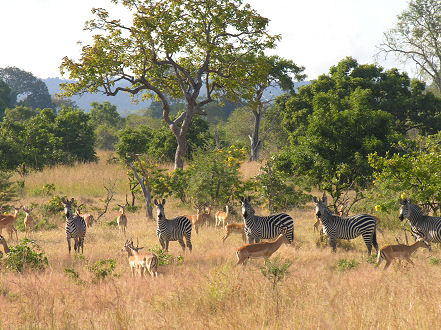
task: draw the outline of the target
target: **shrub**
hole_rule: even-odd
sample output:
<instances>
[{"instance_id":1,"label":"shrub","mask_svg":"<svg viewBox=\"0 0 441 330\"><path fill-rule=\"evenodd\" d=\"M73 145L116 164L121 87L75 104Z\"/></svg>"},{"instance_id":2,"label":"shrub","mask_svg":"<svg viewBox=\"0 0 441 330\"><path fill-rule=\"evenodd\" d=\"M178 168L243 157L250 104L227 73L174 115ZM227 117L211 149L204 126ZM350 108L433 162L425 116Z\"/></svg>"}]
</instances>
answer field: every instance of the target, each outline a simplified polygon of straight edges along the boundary
<instances>
[{"instance_id":1,"label":"shrub","mask_svg":"<svg viewBox=\"0 0 441 330\"><path fill-rule=\"evenodd\" d=\"M61 196L55 195L49 201L42 205L41 209L44 215L54 215L64 210L64 207L62 203L62 197L66 198L66 196Z\"/></svg>"},{"instance_id":2,"label":"shrub","mask_svg":"<svg viewBox=\"0 0 441 330\"><path fill-rule=\"evenodd\" d=\"M277 285L288 273L288 268L292 265L292 261L286 260L281 259L278 254L273 261L266 259L264 265L260 267L262 274L269 280L272 285L273 289L275 289Z\"/></svg>"},{"instance_id":3,"label":"shrub","mask_svg":"<svg viewBox=\"0 0 441 330\"><path fill-rule=\"evenodd\" d=\"M103 259L105 260L100 260L95 263L94 265L90 266L89 265L89 270L94 276L94 281L97 282L103 280L112 274L116 266L116 260L114 259Z\"/></svg>"},{"instance_id":4,"label":"shrub","mask_svg":"<svg viewBox=\"0 0 441 330\"><path fill-rule=\"evenodd\" d=\"M176 259L173 255L169 254L164 250L157 246L153 247L155 248L148 249L149 251L154 253L157 255L158 259L159 265L166 265L174 263L180 264L184 262L184 257L182 256L177 256Z\"/></svg>"},{"instance_id":5,"label":"shrub","mask_svg":"<svg viewBox=\"0 0 441 330\"><path fill-rule=\"evenodd\" d=\"M354 259L349 260L345 259L339 259L336 266L336 269L340 271L345 271L355 268L357 268L359 265L361 263Z\"/></svg>"},{"instance_id":6,"label":"shrub","mask_svg":"<svg viewBox=\"0 0 441 330\"><path fill-rule=\"evenodd\" d=\"M429 259L429 263L432 265L441 265L441 259L434 257L433 257Z\"/></svg>"},{"instance_id":7,"label":"shrub","mask_svg":"<svg viewBox=\"0 0 441 330\"><path fill-rule=\"evenodd\" d=\"M44 270L48 265L48 259L42 252L38 252L39 246L33 240L25 239L22 242L14 247L10 247L10 252L8 253L8 257L3 260L5 268L12 271L21 273L26 270Z\"/></svg>"}]
</instances>

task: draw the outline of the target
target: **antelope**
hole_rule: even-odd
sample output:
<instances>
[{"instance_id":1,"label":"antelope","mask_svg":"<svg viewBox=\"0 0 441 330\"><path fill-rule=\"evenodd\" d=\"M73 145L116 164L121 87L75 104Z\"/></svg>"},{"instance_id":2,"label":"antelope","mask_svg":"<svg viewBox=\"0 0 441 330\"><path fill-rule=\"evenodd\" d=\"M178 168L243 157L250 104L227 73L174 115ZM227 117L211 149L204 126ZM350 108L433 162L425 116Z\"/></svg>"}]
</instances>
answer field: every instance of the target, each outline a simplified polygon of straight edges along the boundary
<instances>
[{"instance_id":1,"label":"antelope","mask_svg":"<svg viewBox=\"0 0 441 330\"><path fill-rule=\"evenodd\" d=\"M249 244L243 246L238 249L236 253L238 261L237 261L236 265L242 264L245 266L249 258L263 258L268 259L272 254L278 250L283 243L290 244L289 240L286 236L287 230L284 230L284 233L279 235L275 241L271 242L264 242Z\"/></svg>"},{"instance_id":2,"label":"antelope","mask_svg":"<svg viewBox=\"0 0 441 330\"><path fill-rule=\"evenodd\" d=\"M0 235L0 243L3 247L4 253L6 254L10 252L9 248L4 237ZM0 251L1 255L3 255L2 251L1 253Z\"/></svg>"},{"instance_id":3,"label":"antelope","mask_svg":"<svg viewBox=\"0 0 441 330\"><path fill-rule=\"evenodd\" d=\"M234 232L236 233L240 233L242 236L243 241L246 242L246 237L244 229L244 224L238 224L234 223L232 224L227 224L225 227L225 235L222 239L223 243L230 234Z\"/></svg>"},{"instance_id":4,"label":"antelope","mask_svg":"<svg viewBox=\"0 0 441 330\"><path fill-rule=\"evenodd\" d=\"M225 225L225 223L229 217L230 216L229 207L230 206L226 205L226 212L220 211L216 212L215 217L216 223L216 227L220 226L221 220L222 222L222 227L226 226Z\"/></svg>"},{"instance_id":5,"label":"antelope","mask_svg":"<svg viewBox=\"0 0 441 330\"><path fill-rule=\"evenodd\" d=\"M398 259L399 262L401 258L404 259L413 265L414 265L410 257L418 248L423 247L428 247L428 244L422 239L409 246L404 244L392 245L385 246L381 248L378 254L376 267L378 267L383 259L387 260L384 270L388 268L394 259Z\"/></svg>"},{"instance_id":6,"label":"antelope","mask_svg":"<svg viewBox=\"0 0 441 330\"><path fill-rule=\"evenodd\" d=\"M2 232L3 229L7 229L7 230L9 234L10 240L12 240L14 230L16 235L16 239L18 240L17 230L15 229L14 224L17 219L17 216L22 206L18 207L19 208L14 207L14 215L7 214L5 215L1 215L0 218L0 234L1 236Z\"/></svg>"},{"instance_id":7,"label":"antelope","mask_svg":"<svg viewBox=\"0 0 441 330\"><path fill-rule=\"evenodd\" d=\"M77 215L82 217L84 220L88 228L92 227L92 226L94 222L94 218L92 214L88 213L86 213L82 214L80 208L81 210L82 203L81 205L77 207L76 213Z\"/></svg>"},{"instance_id":8,"label":"antelope","mask_svg":"<svg viewBox=\"0 0 441 330\"><path fill-rule=\"evenodd\" d=\"M197 208L197 213L196 215L192 215L189 217L191 221L193 226L194 226L196 232L198 235L198 229L201 225L202 226L204 220L203 215L203 214L200 208Z\"/></svg>"},{"instance_id":9,"label":"antelope","mask_svg":"<svg viewBox=\"0 0 441 330\"><path fill-rule=\"evenodd\" d=\"M149 252L145 254L141 254L137 251L144 248L138 245L135 248L132 240L127 240L124 246L124 248L128 254L129 265L130 265L132 276L135 276L135 270L138 270L138 273L142 278L145 274L147 270L152 277L157 277L157 272L158 260L157 256L153 253Z\"/></svg>"},{"instance_id":10,"label":"antelope","mask_svg":"<svg viewBox=\"0 0 441 330\"><path fill-rule=\"evenodd\" d=\"M212 223L214 219L213 218L211 215L211 206L210 208L209 206L205 208L205 213L202 213L203 222L205 222L207 228Z\"/></svg>"},{"instance_id":11,"label":"antelope","mask_svg":"<svg viewBox=\"0 0 441 330\"><path fill-rule=\"evenodd\" d=\"M119 208L120 208L119 211L120 212L118 217L117 218L117 222L119 230L120 231L122 231L125 235L127 224L127 217L125 213L125 207L127 206L123 206L118 204Z\"/></svg>"},{"instance_id":12,"label":"antelope","mask_svg":"<svg viewBox=\"0 0 441 330\"><path fill-rule=\"evenodd\" d=\"M26 215L24 219L25 233L26 233L25 236L28 237L28 233L30 237L32 227L34 226L34 220L30 213L33 209L34 208L27 208L23 206L22 208Z\"/></svg>"},{"instance_id":13,"label":"antelope","mask_svg":"<svg viewBox=\"0 0 441 330\"><path fill-rule=\"evenodd\" d=\"M316 217L316 221L313 226L314 228L314 232L316 231L320 232L319 225L320 227L320 218L318 217Z\"/></svg>"}]
</instances>

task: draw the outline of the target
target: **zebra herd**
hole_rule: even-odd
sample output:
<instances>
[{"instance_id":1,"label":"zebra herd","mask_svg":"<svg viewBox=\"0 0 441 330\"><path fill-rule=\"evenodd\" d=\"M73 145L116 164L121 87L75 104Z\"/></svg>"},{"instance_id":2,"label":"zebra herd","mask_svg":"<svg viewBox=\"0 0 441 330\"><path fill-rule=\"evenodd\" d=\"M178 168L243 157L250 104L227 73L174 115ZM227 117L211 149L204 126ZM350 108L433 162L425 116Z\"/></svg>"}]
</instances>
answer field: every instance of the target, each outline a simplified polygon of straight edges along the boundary
<instances>
[{"instance_id":1,"label":"zebra herd","mask_svg":"<svg viewBox=\"0 0 441 330\"><path fill-rule=\"evenodd\" d=\"M379 252L376 234L378 219L374 216L367 214L362 214L346 217L339 216L332 213L327 205L327 198L325 193L322 198L314 197L315 215L321 222L324 233L329 239L333 252L336 252L336 245L337 239L353 239L361 235L366 245L369 255L371 254L372 246ZM291 245L294 241L294 227L293 218L287 214L283 213L262 217L256 215L251 203L250 197L240 198L245 234L250 244L257 243L262 239L273 239L281 234L285 235ZM167 219L164 212L165 198L161 201L155 200L157 228L156 233L162 248L168 252L169 241L178 241L184 252L186 247L192 252L191 234L192 230L192 222L185 216L179 216L173 219ZM421 208L409 199L400 199L399 220L409 219L412 232L416 239L425 240L430 251L430 242L441 243L441 217L436 217L425 215ZM74 248L75 252L83 251L84 238L86 234L86 224L83 218L77 214L72 214L73 197L70 201L63 198L63 202L66 219L66 237L70 254L71 246L70 240L74 238Z\"/></svg>"}]
</instances>

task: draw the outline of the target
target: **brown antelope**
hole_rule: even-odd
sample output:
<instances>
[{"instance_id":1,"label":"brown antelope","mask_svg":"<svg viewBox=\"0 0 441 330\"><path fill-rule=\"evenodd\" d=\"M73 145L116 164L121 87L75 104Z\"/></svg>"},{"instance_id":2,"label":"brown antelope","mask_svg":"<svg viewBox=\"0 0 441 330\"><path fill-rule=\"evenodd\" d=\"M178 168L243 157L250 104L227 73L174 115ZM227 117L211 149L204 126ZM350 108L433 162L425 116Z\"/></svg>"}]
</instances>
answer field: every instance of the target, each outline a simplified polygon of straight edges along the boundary
<instances>
[{"instance_id":1,"label":"brown antelope","mask_svg":"<svg viewBox=\"0 0 441 330\"><path fill-rule=\"evenodd\" d=\"M423 247L428 247L427 243L423 240L419 240L410 246L402 244L394 245L389 245L381 248L378 254L376 267L378 267L383 259L387 260L384 270L388 268L394 259L401 260L399 259L404 259L413 265L414 265L410 257L418 248Z\"/></svg>"},{"instance_id":2,"label":"brown antelope","mask_svg":"<svg viewBox=\"0 0 441 330\"><path fill-rule=\"evenodd\" d=\"M242 236L243 241L246 242L246 237L244 229L244 224L234 223L232 224L227 224L225 227L225 235L222 239L224 244L224 242L228 236L234 232L235 233L240 233Z\"/></svg>"},{"instance_id":3,"label":"brown antelope","mask_svg":"<svg viewBox=\"0 0 441 330\"><path fill-rule=\"evenodd\" d=\"M25 233L25 237L28 237L28 234L30 237L32 227L34 226L34 220L30 213L33 209L34 208L27 208L23 206L22 208L26 215L24 219Z\"/></svg>"},{"instance_id":4,"label":"brown antelope","mask_svg":"<svg viewBox=\"0 0 441 330\"><path fill-rule=\"evenodd\" d=\"M123 206L118 204L119 208L120 208L119 211L120 212L118 217L117 218L117 222L119 230L123 232L125 235L127 224L127 217L125 213L125 207L127 206Z\"/></svg>"},{"instance_id":5,"label":"brown antelope","mask_svg":"<svg viewBox=\"0 0 441 330\"><path fill-rule=\"evenodd\" d=\"M4 253L6 254L10 252L9 248L4 237L0 235L0 243L3 247ZM4 254L0 252L2 256Z\"/></svg>"},{"instance_id":6,"label":"brown antelope","mask_svg":"<svg viewBox=\"0 0 441 330\"><path fill-rule=\"evenodd\" d=\"M143 277L147 270L152 277L157 277L157 272L158 260L157 256L153 253L149 252L145 254L141 254L137 251L144 248L139 246L135 247L132 240L127 240L124 246L124 248L128 254L129 265L130 265L132 276L135 276L135 271L136 269L140 277Z\"/></svg>"},{"instance_id":7,"label":"brown antelope","mask_svg":"<svg viewBox=\"0 0 441 330\"><path fill-rule=\"evenodd\" d=\"M197 234L198 234L198 230L203 224L204 219L203 216L202 210L199 208L197 208L197 213L198 214L189 216L190 219L194 227Z\"/></svg>"},{"instance_id":8,"label":"brown antelope","mask_svg":"<svg viewBox=\"0 0 441 330\"><path fill-rule=\"evenodd\" d=\"M92 214L88 213L81 213L81 209L82 203L81 205L77 207L76 214L84 219L85 222L87 227L89 228L92 227L92 226L94 222L94 218Z\"/></svg>"},{"instance_id":9,"label":"brown antelope","mask_svg":"<svg viewBox=\"0 0 441 330\"><path fill-rule=\"evenodd\" d=\"M286 236L286 229L284 233L279 235L275 241L271 242L262 242L250 244L245 245L239 248L236 253L238 261L236 265L242 264L245 266L249 258L266 258L264 259L270 258L272 254L278 250L283 243L290 244L290 242Z\"/></svg>"},{"instance_id":10,"label":"brown antelope","mask_svg":"<svg viewBox=\"0 0 441 330\"><path fill-rule=\"evenodd\" d=\"M7 230L9 234L10 240L12 240L14 230L16 235L16 239L18 240L17 230L15 229L14 224L17 220L17 216L22 206L18 207L18 208L14 207L14 215L6 214L1 215L0 218L0 235L2 234L2 230L5 229Z\"/></svg>"},{"instance_id":11,"label":"brown antelope","mask_svg":"<svg viewBox=\"0 0 441 330\"><path fill-rule=\"evenodd\" d=\"M230 216L229 207L230 206L226 205L226 212L220 211L216 212L215 217L216 223L216 227L220 226L221 221L222 223L222 227L226 226L225 225L225 223L229 217Z\"/></svg>"},{"instance_id":12,"label":"brown antelope","mask_svg":"<svg viewBox=\"0 0 441 330\"><path fill-rule=\"evenodd\" d=\"M320 218L318 217L316 217L316 221L313 226L314 228L314 232L317 231L319 232L320 230L319 228L321 223L320 220Z\"/></svg>"},{"instance_id":13,"label":"brown antelope","mask_svg":"<svg viewBox=\"0 0 441 330\"><path fill-rule=\"evenodd\" d=\"M210 208L209 206L205 208L205 212L201 215L203 219L204 224L205 223L207 228L214 223L214 219L211 214L211 206Z\"/></svg>"}]
</instances>

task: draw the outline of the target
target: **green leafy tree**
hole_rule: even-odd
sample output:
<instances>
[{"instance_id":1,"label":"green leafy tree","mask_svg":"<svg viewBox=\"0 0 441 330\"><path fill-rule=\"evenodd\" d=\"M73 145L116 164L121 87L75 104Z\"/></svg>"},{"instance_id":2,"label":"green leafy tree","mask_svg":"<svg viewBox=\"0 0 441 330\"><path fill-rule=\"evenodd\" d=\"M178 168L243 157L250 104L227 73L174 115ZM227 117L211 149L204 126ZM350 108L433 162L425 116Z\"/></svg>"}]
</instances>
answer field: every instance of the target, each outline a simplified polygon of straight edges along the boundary
<instances>
[{"instance_id":1,"label":"green leafy tree","mask_svg":"<svg viewBox=\"0 0 441 330\"><path fill-rule=\"evenodd\" d=\"M96 146L98 149L107 150L114 150L114 147L118 140L118 132L115 128L110 126L106 124L103 124L96 127L95 126Z\"/></svg>"},{"instance_id":2,"label":"green leafy tree","mask_svg":"<svg viewBox=\"0 0 441 330\"><path fill-rule=\"evenodd\" d=\"M418 67L421 76L430 78L440 94L441 90L441 0L411 0L407 9L399 15L395 27L384 34L384 39L380 46L380 53L390 54L391 53L406 61L410 61Z\"/></svg>"},{"instance_id":3,"label":"green leafy tree","mask_svg":"<svg viewBox=\"0 0 441 330\"><path fill-rule=\"evenodd\" d=\"M12 174L7 172L1 171L0 172L0 205L2 206L8 203L9 202L16 200L17 196L17 186L10 180L12 176Z\"/></svg>"},{"instance_id":4,"label":"green leafy tree","mask_svg":"<svg viewBox=\"0 0 441 330\"><path fill-rule=\"evenodd\" d=\"M389 153L384 156L373 154L369 157L369 162L375 170L374 177L374 186L372 189L372 195L376 201L377 209L387 212L397 209L397 201L404 193L416 202L429 206L431 211L436 212L439 210L441 201L441 183L439 179L441 175L441 164L440 160L441 150L441 133L425 137L420 136L413 140L407 140L399 143L397 152L393 153Z\"/></svg>"},{"instance_id":5,"label":"green leafy tree","mask_svg":"<svg viewBox=\"0 0 441 330\"><path fill-rule=\"evenodd\" d=\"M304 68L296 65L293 61L281 58L277 56L261 56L250 56L244 57L242 66L245 72L236 73L241 77L239 86L234 86L234 94L236 91L238 97L246 107L252 114L254 123L252 131L248 136L250 144L251 155L249 160L254 161L258 160L261 148L269 133L274 129L274 125L270 125L261 135L261 127L266 112L269 108L274 99L270 89L278 88L286 92L294 92L294 80L301 81L305 79ZM246 83L241 82L244 79Z\"/></svg>"},{"instance_id":6,"label":"green leafy tree","mask_svg":"<svg viewBox=\"0 0 441 330\"><path fill-rule=\"evenodd\" d=\"M115 127L115 128L120 126L122 120L119 114L115 105L113 105L106 101L101 104L96 102L91 102L91 109L89 114L90 118L90 122L93 127L97 127L104 124L111 127Z\"/></svg>"},{"instance_id":7,"label":"green leafy tree","mask_svg":"<svg viewBox=\"0 0 441 330\"><path fill-rule=\"evenodd\" d=\"M7 83L5 83L1 78L0 81L0 118L1 120L5 112L6 108L10 106L11 100L10 101L11 90Z\"/></svg>"},{"instance_id":8,"label":"green leafy tree","mask_svg":"<svg viewBox=\"0 0 441 330\"><path fill-rule=\"evenodd\" d=\"M83 162L96 161L97 157L94 149L95 141L94 129L89 122L89 115L78 109L74 109L64 108L55 119L55 132L57 137L61 138L62 147L67 156L66 163L76 161Z\"/></svg>"},{"instance_id":9,"label":"green leafy tree","mask_svg":"<svg viewBox=\"0 0 441 330\"><path fill-rule=\"evenodd\" d=\"M52 108L53 104L46 84L40 79L36 77L31 73L15 67L8 67L4 68L0 68L0 80L2 80L8 84L11 90L10 97L10 106L14 107L17 105L25 105L35 109L38 108Z\"/></svg>"},{"instance_id":10,"label":"green leafy tree","mask_svg":"<svg viewBox=\"0 0 441 330\"><path fill-rule=\"evenodd\" d=\"M38 110L31 108L27 106L17 106L14 108L10 109L6 109L5 116L4 120L17 121L23 122L28 120L38 114Z\"/></svg>"},{"instance_id":11,"label":"green leafy tree","mask_svg":"<svg viewBox=\"0 0 441 330\"><path fill-rule=\"evenodd\" d=\"M193 117L199 115L205 115L204 106L213 101L226 89L232 74L238 71L239 59L245 54L259 53L265 49L273 47L278 37L270 36L266 30L269 20L261 16L247 4L243 5L241 0L222 0L192 1L174 0L170 1L135 0L131 1L113 1L129 10L133 17L132 24L127 26L120 20L110 18L107 10L101 8L93 10L97 18L87 23L87 27L91 32L96 31L93 45L83 47L81 59L77 62L65 57L61 66L62 73L68 73L70 78L76 81L63 85L64 95L69 96L87 91L92 92L102 89L108 95L115 95L120 92L127 92L135 95L139 93L148 98L154 97L161 102L163 118L176 139L175 168L183 168L187 145L187 133ZM171 103L172 99L185 99L185 110L175 119L170 118Z\"/></svg>"}]
</instances>

